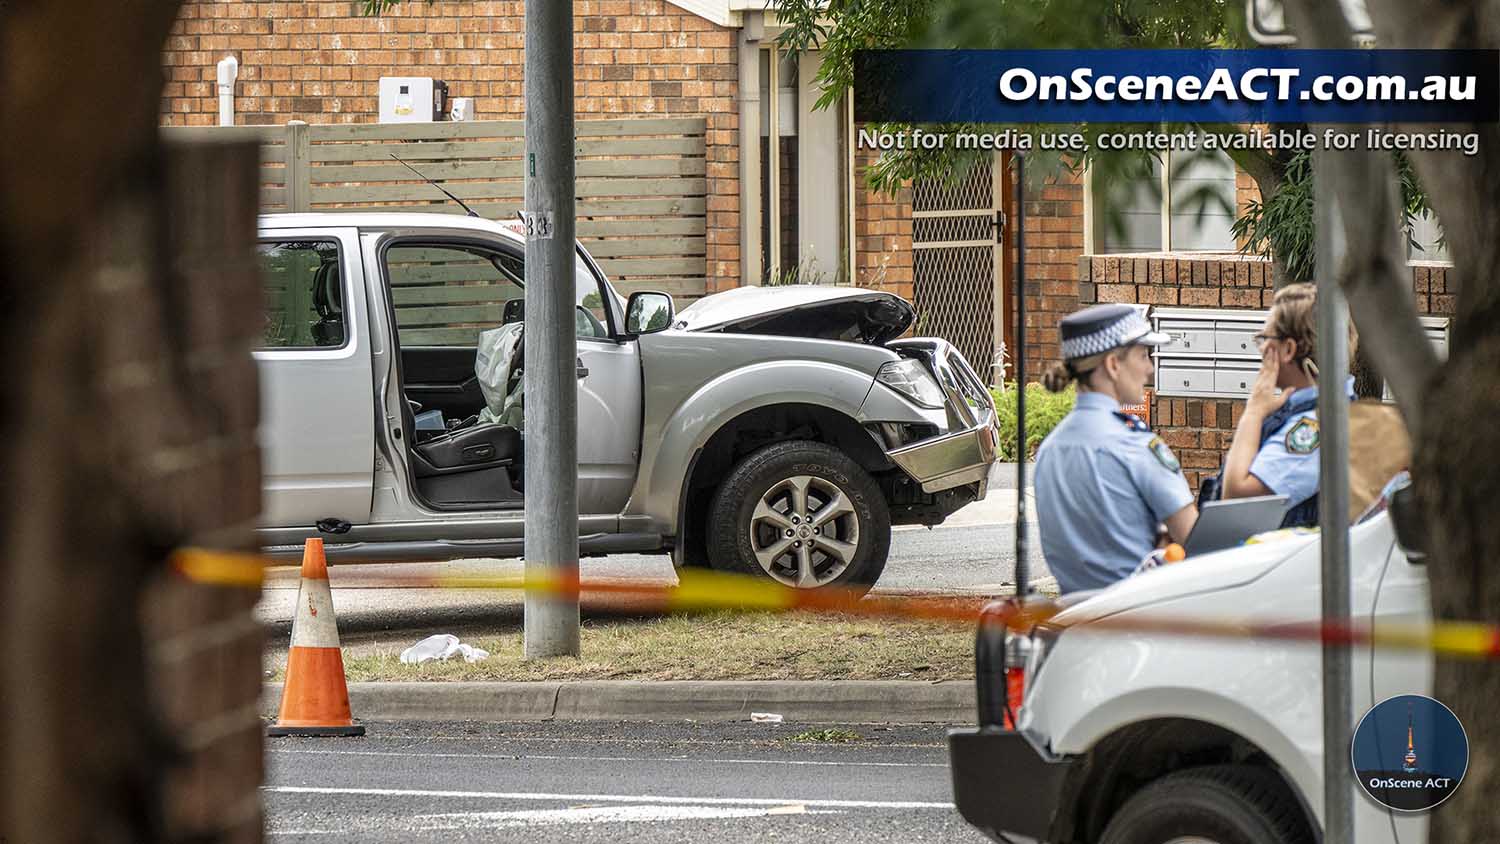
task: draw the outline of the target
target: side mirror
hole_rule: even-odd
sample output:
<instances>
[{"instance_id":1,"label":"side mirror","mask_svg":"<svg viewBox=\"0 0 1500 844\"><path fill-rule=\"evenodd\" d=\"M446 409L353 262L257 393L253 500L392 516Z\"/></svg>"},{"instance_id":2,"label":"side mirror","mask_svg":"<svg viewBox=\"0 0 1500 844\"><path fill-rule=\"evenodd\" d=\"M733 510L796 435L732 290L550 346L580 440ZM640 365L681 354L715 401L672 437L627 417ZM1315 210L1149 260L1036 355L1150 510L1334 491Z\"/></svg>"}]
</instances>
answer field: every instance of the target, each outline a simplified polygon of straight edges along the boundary
<instances>
[{"instance_id":1,"label":"side mirror","mask_svg":"<svg viewBox=\"0 0 1500 844\"><path fill-rule=\"evenodd\" d=\"M675 314L673 302L669 294L653 291L638 291L629 296L626 311L626 333L633 335L641 335L658 332L669 327Z\"/></svg>"},{"instance_id":2,"label":"side mirror","mask_svg":"<svg viewBox=\"0 0 1500 844\"><path fill-rule=\"evenodd\" d=\"M1399 544L1413 563L1422 563L1430 549L1430 538L1427 526L1418 506L1413 488L1409 483L1392 493L1389 509L1391 521Z\"/></svg>"},{"instance_id":3,"label":"side mirror","mask_svg":"<svg viewBox=\"0 0 1500 844\"><path fill-rule=\"evenodd\" d=\"M524 320L524 299L518 298L505 301L502 316L502 325L520 322Z\"/></svg>"}]
</instances>

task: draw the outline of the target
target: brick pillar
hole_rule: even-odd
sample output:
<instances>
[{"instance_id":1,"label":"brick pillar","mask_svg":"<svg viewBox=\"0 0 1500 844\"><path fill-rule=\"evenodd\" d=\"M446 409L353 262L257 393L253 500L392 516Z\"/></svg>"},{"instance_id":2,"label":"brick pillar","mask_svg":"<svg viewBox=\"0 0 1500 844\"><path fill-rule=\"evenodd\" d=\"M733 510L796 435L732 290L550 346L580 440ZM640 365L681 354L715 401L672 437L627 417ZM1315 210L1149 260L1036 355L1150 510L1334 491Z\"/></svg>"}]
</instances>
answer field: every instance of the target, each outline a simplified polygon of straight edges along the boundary
<instances>
[{"instance_id":1,"label":"brick pillar","mask_svg":"<svg viewBox=\"0 0 1500 844\"><path fill-rule=\"evenodd\" d=\"M855 265L855 285L885 290L910 301L914 299L912 236L912 194L909 184L904 184L892 193L875 192L865 187L866 172L877 160L878 152L859 148L856 152Z\"/></svg>"},{"instance_id":2,"label":"brick pillar","mask_svg":"<svg viewBox=\"0 0 1500 844\"><path fill-rule=\"evenodd\" d=\"M1080 308L1080 283L1079 260L1083 253L1083 176L1063 173L1058 180L1044 185L1040 191L1027 189L1025 289L1027 312L1027 352L1026 370L1031 381L1059 358L1060 336L1058 325L1062 317ZM1011 224L1010 247L1014 251L1014 225L1016 208L1005 211Z\"/></svg>"}]
</instances>

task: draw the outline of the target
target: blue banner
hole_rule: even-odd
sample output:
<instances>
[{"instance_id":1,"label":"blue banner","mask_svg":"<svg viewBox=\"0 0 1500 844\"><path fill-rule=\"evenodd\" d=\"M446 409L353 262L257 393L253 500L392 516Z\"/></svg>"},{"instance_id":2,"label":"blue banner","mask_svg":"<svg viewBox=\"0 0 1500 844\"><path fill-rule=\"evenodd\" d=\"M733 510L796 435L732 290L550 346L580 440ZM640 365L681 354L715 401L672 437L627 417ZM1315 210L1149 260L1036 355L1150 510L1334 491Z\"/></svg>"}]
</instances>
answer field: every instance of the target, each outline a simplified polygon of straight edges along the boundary
<instances>
[{"instance_id":1,"label":"blue banner","mask_svg":"<svg viewBox=\"0 0 1500 844\"><path fill-rule=\"evenodd\" d=\"M854 105L856 122L967 123L1197 122L1202 123L1421 123L1494 122L1500 119L1500 50L1310 50L1258 49L1254 50L920 50L858 51L854 63Z\"/></svg>"}]
</instances>

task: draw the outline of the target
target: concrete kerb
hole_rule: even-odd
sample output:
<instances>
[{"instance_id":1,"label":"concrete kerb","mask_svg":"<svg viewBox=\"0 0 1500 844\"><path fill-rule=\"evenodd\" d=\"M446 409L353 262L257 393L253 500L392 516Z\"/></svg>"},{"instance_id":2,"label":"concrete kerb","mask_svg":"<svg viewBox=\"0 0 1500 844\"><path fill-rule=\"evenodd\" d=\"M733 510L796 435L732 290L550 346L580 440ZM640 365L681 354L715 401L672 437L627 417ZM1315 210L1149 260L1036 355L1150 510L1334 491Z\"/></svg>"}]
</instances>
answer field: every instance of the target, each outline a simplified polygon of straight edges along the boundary
<instances>
[{"instance_id":1,"label":"concrete kerb","mask_svg":"<svg viewBox=\"0 0 1500 844\"><path fill-rule=\"evenodd\" d=\"M972 723L975 717L975 693L972 681L917 682L911 681L580 681L558 682L367 682L349 684L352 709L357 721L437 721L638 720L747 721L755 711L780 714L786 722L854 724L867 723ZM280 684L264 685L260 711L274 717L282 694Z\"/></svg>"}]
</instances>

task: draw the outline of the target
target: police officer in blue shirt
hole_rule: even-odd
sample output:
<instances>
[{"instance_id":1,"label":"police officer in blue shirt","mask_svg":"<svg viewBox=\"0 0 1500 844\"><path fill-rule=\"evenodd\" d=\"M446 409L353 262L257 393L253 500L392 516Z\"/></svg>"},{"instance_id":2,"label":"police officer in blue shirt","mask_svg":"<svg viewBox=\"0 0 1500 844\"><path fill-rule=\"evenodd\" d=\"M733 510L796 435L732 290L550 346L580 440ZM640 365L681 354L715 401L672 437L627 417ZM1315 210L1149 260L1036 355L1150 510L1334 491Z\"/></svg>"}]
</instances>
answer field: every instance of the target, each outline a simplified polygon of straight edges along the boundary
<instances>
[{"instance_id":1,"label":"police officer in blue shirt","mask_svg":"<svg viewBox=\"0 0 1500 844\"><path fill-rule=\"evenodd\" d=\"M1318 375L1316 365L1316 286L1306 283L1289 285L1277 292L1261 333L1255 336L1263 360L1219 477L1201 485L1200 503L1215 497L1236 498L1275 494L1288 496L1288 510L1282 526L1317 526L1319 518L1318 500L1320 435L1316 413L1318 394ZM1343 385L1348 398L1353 399L1352 377Z\"/></svg>"},{"instance_id":2,"label":"police officer in blue shirt","mask_svg":"<svg viewBox=\"0 0 1500 844\"><path fill-rule=\"evenodd\" d=\"M1076 382L1078 389L1075 407L1041 444L1036 461L1036 499L1043 554L1063 593L1102 588L1130 575L1154 548L1159 525L1164 523L1173 540L1184 542L1197 518L1197 508L1178 462L1169 447L1138 418L1123 412L1120 405L1141 403L1146 383L1154 371L1149 347L1169 342L1166 334L1154 333L1145 317L1130 305L1096 305L1061 320L1062 362L1043 375L1043 386L1055 393Z\"/></svg>"}]
</instances>

